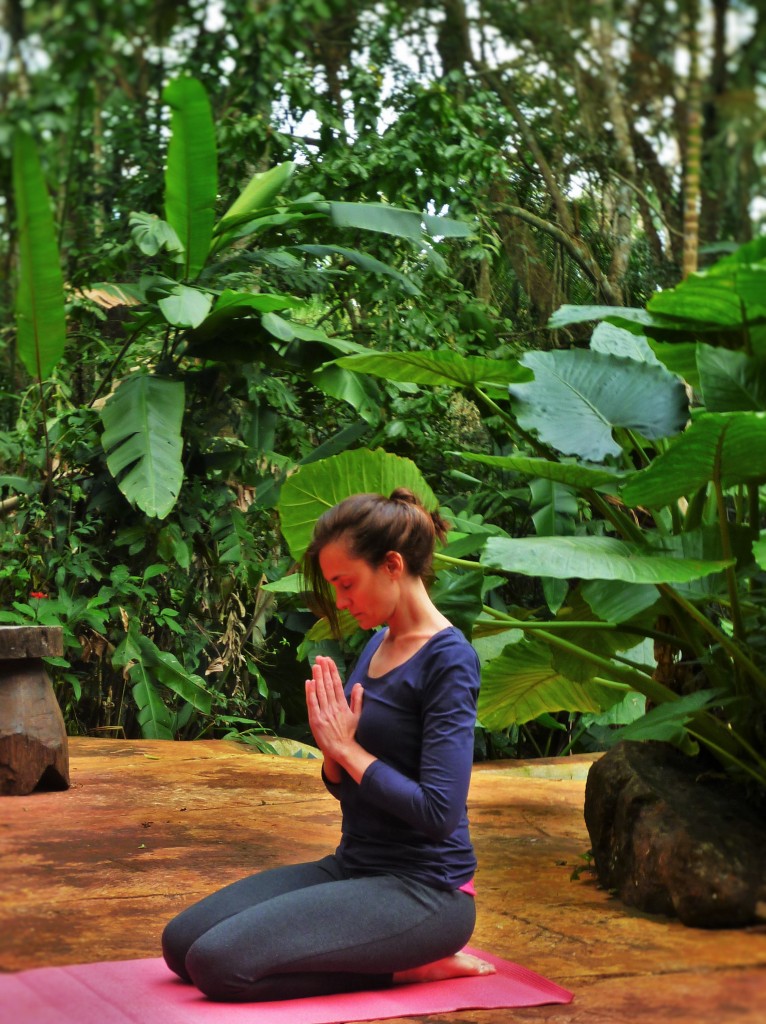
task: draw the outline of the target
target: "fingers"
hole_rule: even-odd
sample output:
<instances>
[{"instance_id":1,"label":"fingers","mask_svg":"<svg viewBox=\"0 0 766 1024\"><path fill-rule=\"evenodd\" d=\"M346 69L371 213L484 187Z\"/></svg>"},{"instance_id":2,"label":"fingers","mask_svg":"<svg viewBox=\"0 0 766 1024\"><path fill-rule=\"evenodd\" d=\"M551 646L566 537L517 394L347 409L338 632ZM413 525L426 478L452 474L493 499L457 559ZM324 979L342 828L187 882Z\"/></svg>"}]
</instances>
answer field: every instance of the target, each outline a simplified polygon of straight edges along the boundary
<instances>
[{"instance_id":1,"label":"fingers","mask_svg":"<svg viewBox=\"0 0 766 1024\"><path fill-rule=\"evenodd\" d=\"M361 715L364 693L364 689L361 683L356 683L352 689L350 705L352 713L357 717Z\"/></svg>"},{"instance_id":2,"label":"fingers","mask_svg":"<svg viewBox=\"0 0 766 1024\"><path fill-rule=\"evenodd\" d=\"M317 656L312 671L312 677L316 685L317 698L320 704L328 709L337 707L341 705L348 706L344 692L342 680L335 664L331 658L323 656Z\"/></svg>"}]
</instances>

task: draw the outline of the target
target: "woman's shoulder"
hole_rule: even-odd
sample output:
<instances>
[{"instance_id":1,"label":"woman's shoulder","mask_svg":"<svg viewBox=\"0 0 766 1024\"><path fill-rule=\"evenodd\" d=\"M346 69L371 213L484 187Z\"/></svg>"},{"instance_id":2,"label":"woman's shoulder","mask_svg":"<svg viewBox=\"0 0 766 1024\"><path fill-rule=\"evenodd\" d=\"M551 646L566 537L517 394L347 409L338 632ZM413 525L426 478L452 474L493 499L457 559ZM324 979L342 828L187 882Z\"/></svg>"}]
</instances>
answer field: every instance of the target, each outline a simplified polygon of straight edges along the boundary
<instances>
[{"instance_id":1,"label":"woman's shoulder","mask_svg":"<svg viewBox=\"0 0 766 1024\"><path fill-rule=\"evenodd\" d=\"M450 623L442 629L434 633L429 641L433 646L442 649L461 649L474 651L470 642L459 628Z\"/></svg>"},{"instance_id":2,"label":"woman's shoulder","mask_svg":"<svg viewBox=\"0 0 766 1024\"><path fill-rule=\"evenodd\" d=\"M434 661L460 664L465 663L473 667L478 664L478 656L473 646L458 627L451 625L433 635L422 650Z\"/></svg>"}]
</instances>

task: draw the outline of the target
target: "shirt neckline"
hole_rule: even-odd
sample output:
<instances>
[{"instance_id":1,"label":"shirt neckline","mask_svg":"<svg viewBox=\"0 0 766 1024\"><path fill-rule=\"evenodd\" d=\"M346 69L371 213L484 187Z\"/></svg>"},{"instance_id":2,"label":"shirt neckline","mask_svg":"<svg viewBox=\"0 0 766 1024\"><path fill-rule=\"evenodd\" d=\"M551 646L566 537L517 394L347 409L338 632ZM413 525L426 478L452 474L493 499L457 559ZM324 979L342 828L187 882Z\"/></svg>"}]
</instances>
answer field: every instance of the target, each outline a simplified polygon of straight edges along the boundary
<instances>
[{"instance_id":1,"label":"shirt neckline","mask_svg":"<svg viewBox=\"0 0 766 1024\"><path fill-rule=\"evenodd\" d=\"M377 681L385 678L392 673L401 669L417 658L435 638L456 629L454 625L450 624L449 626L445 627L430 635L419 648L404 661L379 675L372 675L369 670L372 659L377 651L388 628L380 631L381 640L379 642L371 653L365 669L365 675L368 679Z\"/></svg>"}]
</instances>

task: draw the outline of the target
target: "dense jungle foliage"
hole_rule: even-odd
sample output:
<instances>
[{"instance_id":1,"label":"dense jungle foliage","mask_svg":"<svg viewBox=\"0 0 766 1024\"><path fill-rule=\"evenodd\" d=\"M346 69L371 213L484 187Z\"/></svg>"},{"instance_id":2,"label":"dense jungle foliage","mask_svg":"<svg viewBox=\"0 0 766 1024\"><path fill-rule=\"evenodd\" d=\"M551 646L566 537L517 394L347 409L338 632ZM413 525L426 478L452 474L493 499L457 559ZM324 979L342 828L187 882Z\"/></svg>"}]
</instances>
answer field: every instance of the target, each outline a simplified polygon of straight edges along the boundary
<instances>
[{"instance_id":1,"label":"dense jungle foliage","mask_svg":"<svg viewBox=\"0 0 766 1024\"><path fill-rule=\"evenodd\" d=\"M440 608L473 639L483 664L477 757L544 755L604 747L621 735L662 737L693 751L701 742L738 776L765 786L766 681L761 483L766 477L766 255L762 124L766 16L757 5L726 0L561 2L273 0L85 0L37 5L9 0L0 45L4 47L0 307L0 623L59 623L67 651L51 668L69 732L175 738L236 736L270 750L311 743L302 706L306 659L319 649L349 661L362 640L351 628L340 646L314 617L296 569L317 514L347 493L410 485L452 519L451 542L437 557L434 591Z\"/></svg>"}]
</instances>

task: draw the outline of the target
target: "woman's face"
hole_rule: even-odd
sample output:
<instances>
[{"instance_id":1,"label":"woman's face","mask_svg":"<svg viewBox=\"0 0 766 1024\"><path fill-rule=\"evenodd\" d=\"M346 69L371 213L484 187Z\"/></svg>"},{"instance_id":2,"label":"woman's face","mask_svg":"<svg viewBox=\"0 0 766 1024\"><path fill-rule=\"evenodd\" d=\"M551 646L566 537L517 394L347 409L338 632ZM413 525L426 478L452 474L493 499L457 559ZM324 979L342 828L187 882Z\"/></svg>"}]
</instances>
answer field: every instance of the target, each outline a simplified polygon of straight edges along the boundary
<instances>
[{"instance_id":1,"label":"woman's face","mask_svg":"<svg viewBox=\"0 0 766 1024\"><path fill-rule=\"evenodd\" d=\"M347 609L363 629L370 629L390 621L398 603L400 592L399 582L403 566L401 556L394 552L390 552L382 565L375 568L363 559L352 557L345 542L341 539L329 543L322 548L319 554L319 563L323 576L335 589L338 610Z\"/></svg>"}]
</instances>

